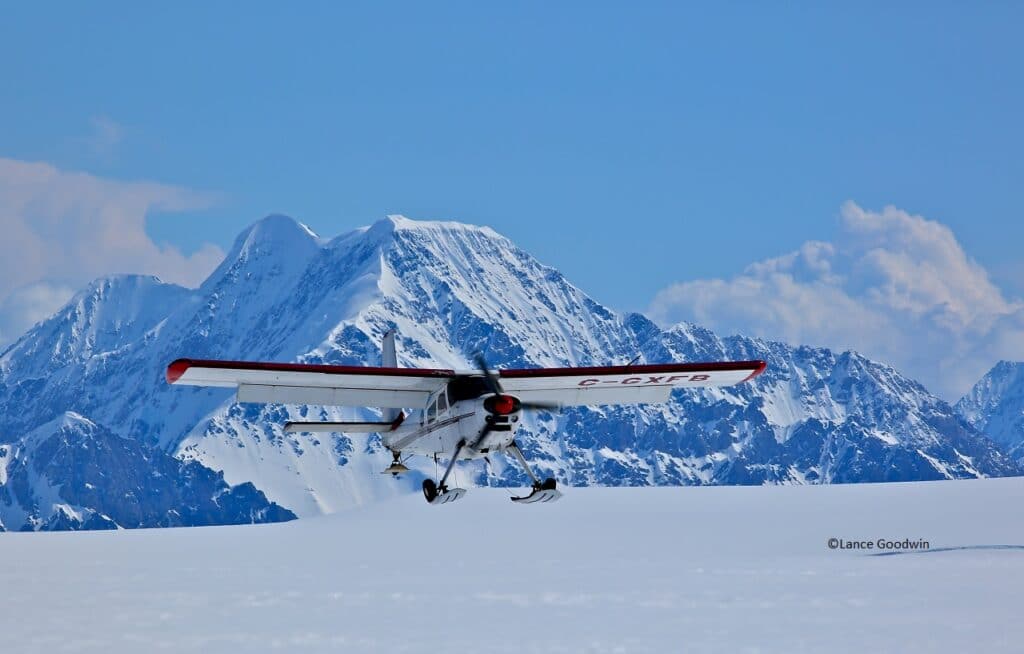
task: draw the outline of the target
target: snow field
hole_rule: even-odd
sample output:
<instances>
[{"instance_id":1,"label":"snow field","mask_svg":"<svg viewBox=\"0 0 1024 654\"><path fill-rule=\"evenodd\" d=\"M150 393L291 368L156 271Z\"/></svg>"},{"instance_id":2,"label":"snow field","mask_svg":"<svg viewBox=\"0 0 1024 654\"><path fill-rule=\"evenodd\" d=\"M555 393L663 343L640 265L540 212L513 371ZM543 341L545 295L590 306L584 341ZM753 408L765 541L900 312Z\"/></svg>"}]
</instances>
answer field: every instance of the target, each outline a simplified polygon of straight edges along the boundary
<instances>
[{"instance_id":1,"label":"snow field","mask_svg":"<svg viewBox=\"0 0 1024 654\"><path fill-rule=\"evenodd\" d=\"M928 652L1019 652L1024 645L1024 625L1018 620L1024 585L1024 526L1018 518L1024 495L1024 478L898 484L817 486L568 489L564 500L552 505L519 506L507 501L512 490L472 489L460 503L432 508L413 494L333 515L274 525L78 533L0 534L0 641L9 652L327 652ZM875 552L828 549L829 540L927 540L930 551L879 556Z\"/></svg>"}]
</instances>

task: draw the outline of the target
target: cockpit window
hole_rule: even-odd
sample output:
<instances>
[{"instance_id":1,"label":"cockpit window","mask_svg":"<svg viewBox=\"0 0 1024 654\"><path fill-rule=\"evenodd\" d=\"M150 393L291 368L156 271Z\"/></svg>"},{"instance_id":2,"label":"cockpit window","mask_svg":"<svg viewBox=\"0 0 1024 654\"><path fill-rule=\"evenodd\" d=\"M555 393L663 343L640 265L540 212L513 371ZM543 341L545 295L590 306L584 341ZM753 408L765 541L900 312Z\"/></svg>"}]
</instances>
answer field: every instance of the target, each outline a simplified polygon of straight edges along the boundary
<instances>
[{"instance_id":1,"label":"cockpit window","mask_svg":"<svg viewBox=\"0 0 1024 654\"><path fill-rule=\"evenodd\" d=\"M446 395L443 389L437 399L437 410L438 414L444 413L448 408Z\"/></svg>"}]
</instances>

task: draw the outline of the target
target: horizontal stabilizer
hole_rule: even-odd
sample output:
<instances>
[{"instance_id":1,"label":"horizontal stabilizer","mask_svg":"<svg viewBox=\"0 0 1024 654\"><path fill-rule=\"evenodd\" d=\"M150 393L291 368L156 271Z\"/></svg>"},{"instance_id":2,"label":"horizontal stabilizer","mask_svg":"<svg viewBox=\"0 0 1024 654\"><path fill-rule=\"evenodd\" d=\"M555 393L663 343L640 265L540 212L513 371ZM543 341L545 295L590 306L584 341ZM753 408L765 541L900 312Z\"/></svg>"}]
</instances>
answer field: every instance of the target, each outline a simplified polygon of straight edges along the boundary
<instances>
[{"instance_id":1,"label":"horizontal stabilizer","mask_svg":"<svg viewBox=\"0 0 1024 654\"><path fill-rule=\"evenodd\" d=\"M396 422L287 422L283 430L288 433L381 433L393 431L397 428Z\"/></svg>"}]
</instances>

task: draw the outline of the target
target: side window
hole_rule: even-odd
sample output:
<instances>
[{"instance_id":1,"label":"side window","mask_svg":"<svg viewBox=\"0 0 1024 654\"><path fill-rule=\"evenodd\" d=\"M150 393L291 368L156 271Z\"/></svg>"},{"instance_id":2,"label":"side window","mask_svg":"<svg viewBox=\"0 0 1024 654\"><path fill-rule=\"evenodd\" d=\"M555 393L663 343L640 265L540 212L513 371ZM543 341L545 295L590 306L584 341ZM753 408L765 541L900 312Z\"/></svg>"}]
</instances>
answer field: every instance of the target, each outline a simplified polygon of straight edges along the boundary
<instances>
[{"instance_id":1,"label":"side window","mask_svg":"<svg viewBox=\"0 0 1024 654\"><path fill-rule=\"evenodd\" d=\"M437 404L437 410L439 414L446 412L448 408L446 393L442 390L438 397Z\"/></svg>"},{"instance_id":2,"label":"side window","mask_svg":"<svg viewBox=\"0 0 1024 654\"><path fill-rule=\"evenodd\" d=\"M437 398L435 397L430 399L427 408L427 412L426 421L429 423L434 421L436 417L437 409Z\"/></svg>"}]
</instances>

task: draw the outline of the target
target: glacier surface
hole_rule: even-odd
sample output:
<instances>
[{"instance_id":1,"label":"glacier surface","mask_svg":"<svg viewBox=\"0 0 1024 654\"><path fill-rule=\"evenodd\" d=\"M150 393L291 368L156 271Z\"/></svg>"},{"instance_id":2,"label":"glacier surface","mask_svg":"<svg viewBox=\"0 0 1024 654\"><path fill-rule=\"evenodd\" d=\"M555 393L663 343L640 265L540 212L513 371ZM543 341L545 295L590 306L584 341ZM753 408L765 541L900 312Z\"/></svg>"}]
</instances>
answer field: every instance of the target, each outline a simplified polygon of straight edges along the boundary
<instances>
[{"instance_id":1,"label":"glacier surface","mask_svg":"<svg viewBox=\"0 0 1024 654\"><path fill-rule=\"evenodd\" d=\"M474 489L460 502L435 508L410 495L331 515L271 525L0 535L0 635L6 652L36 652L379 652L584 653L644 652L851 653L1019 652L1024 635L1018 607L1024 578L1024 524L1017 518L1024 499L1024 478L908 483L805 486L571 489L560 503L525 507L510 503L507 489ZM930 549L877 557L877 551L828 549L828 539L928 541Z\"/></svg>"}]
</instances>

